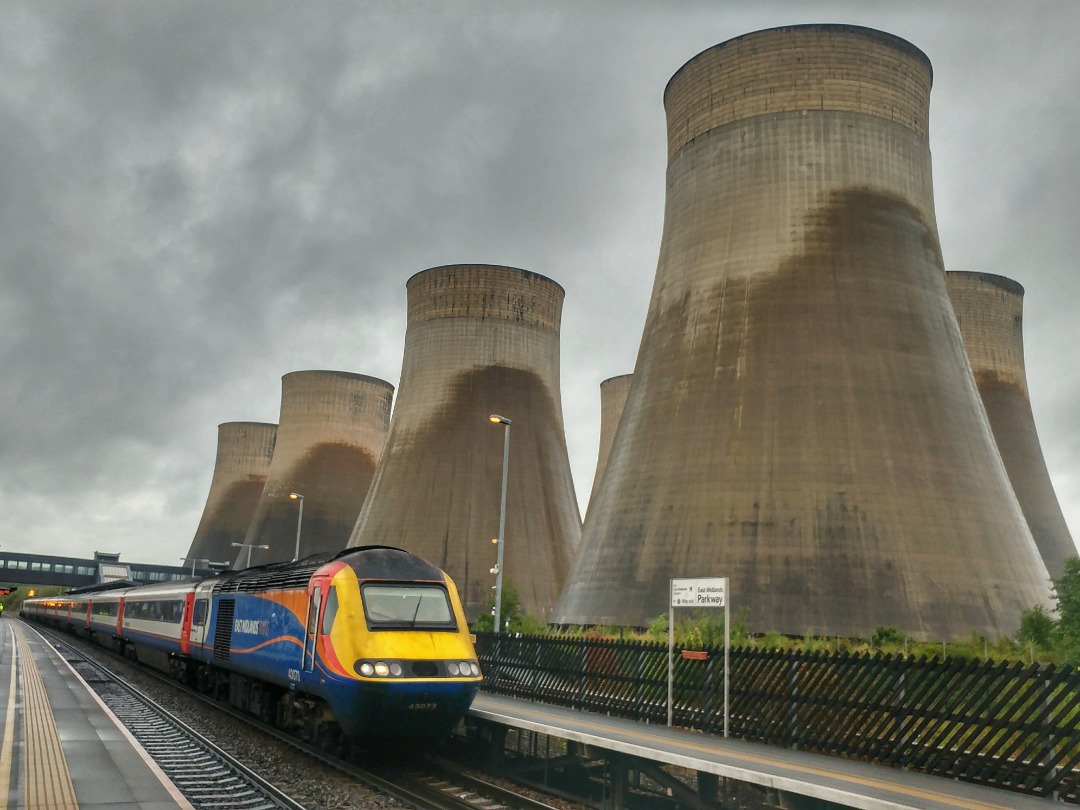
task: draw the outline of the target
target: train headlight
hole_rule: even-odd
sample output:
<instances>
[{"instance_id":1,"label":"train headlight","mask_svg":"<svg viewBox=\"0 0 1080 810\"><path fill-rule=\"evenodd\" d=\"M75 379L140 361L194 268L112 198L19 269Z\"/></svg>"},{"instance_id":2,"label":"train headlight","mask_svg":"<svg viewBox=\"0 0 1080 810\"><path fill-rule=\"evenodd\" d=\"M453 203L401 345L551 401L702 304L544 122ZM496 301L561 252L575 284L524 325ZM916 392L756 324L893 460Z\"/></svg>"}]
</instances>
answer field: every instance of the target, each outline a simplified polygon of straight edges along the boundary
<instances>
[{"instance_id":1,"label":"train headlight","mask_svg":"<svg viewBox=\"0 0 1080 810\"><path fill-rule=\"evenodd\" d=\"M362 676L369 677L373 676L375 673L375 668L371 663L367 662L363 662L359 667L359 672Z\"/></svg>"},{"instance_id":2,"label":"train headlight","mask_svg":"<svg viewBox=\"0 0 1080 810\"><path fill-rule=\"evenodd\" d=\"M459 668L456 662L451 661L447 663L447 670L450 676L457 676L459 673Z\"/></svg>"},{"instance_id":3,"label":"train headlight","mask_svg":"<svg viewBox=\"0 0 1080 810\"><path fill-rule=\"evenodd\" d=\"M374 671L376 676L384 677L389 674L389 667L386 663L382 662L376 662L374 665Z\"/></svg>"},{"instance_id":4,"label":"train headlight","mask_svg":"<svg viewBox=\"0 0 1080 810\"><path fill-rule=\"evenodd\" d=\"M400 677L403 671L401 665L396 662L390 664L389 671L390 669L390 674L396 677Z\"/></svg>"},{"instance_id":5,"label":"train headlight","mask_svg":"<svg viewBox=\"0 0 1080 810\"><path fill-rule=\"evenodd\" d=\"M480 670L479 666L477 662L470 662L469 666L472 676L480 676Z\"/></svg>"}]
</instances>

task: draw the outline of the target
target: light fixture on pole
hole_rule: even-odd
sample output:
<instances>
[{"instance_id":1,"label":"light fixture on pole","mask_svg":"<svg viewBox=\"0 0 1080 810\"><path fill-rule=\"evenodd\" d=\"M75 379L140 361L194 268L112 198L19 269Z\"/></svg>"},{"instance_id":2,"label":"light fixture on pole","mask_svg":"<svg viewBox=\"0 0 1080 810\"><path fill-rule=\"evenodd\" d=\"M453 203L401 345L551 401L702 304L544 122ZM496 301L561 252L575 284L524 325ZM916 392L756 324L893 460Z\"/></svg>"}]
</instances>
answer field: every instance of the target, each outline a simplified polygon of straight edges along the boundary
<instances>
[{"instance_id":1,"label":"light fixture on pole","mask_svg":"<svg viewBox=\"0 0 1080 810\"><path fill-rule=\"evenodd\" d=\"M288 498L299 501L299 508L297 524L295 550L293 560L295 563L299 558L302 519L303 517L304 495L296 492L291 492Z\"/></svg>"},{"instance_id":2,"label":"light fixture on pole","mask_svg":"<svg viewBox=\"0 0 1080 810\"><path fill-rule=\"evenodd\" d=\"M502 586L503 580L505 533L505 521L507 490L509 449L511 420L497 414L491 414L488 418L491 423L504 425L504 439L499 532L495 542L497 543L497 561L494 571L496 575L494 629L496 633L500 632Z\"/></svg>"},{"instance_id":3,"label":"light fixture on pole","mask_svg":"<svg viewBox=\"0 0 1080 810\"><path fill-rule=\"evenodd\" d=\"M251 557L252 549L268 550L270 546L266 545L232 542L231 546L236 547L247 548L247 558L246 567L251 568Z\"/></svg>"}]
</instances>

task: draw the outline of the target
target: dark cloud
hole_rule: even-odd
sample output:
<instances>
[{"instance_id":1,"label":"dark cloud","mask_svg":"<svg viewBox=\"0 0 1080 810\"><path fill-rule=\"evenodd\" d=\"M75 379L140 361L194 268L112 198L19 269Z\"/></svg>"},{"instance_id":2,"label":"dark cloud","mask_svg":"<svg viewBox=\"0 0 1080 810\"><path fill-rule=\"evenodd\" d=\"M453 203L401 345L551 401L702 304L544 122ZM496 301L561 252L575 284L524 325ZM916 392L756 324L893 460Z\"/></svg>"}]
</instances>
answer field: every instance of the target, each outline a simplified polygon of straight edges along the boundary
<instances>
[{"instance_id":1,"label":"dark cloud","mask_svg":"<svg viewBox=\"0 0 1080 810\"><path fill-rule=\"evenodd\" d=\"M138 5L99 1L5 4L0 11L0 355L6 384L0 390L0 520L5 546L60 552L121 551L125 557L173 561L189 546L210 483L218 422L239 420L276 421L281 374L303 368L339 368L397 381L405 326L405 280L425 267L461 261L506 263L549 275L565 287L563 395L577 491L589 492L597 445L600 380L632 370L660 244L666 155L662 92L670 75L691 56L723 39L772 25L824 21L871 25L906 37L928 53L936 68L931 130L939 224L948 267L1005 274L1025 284L1028 365L1033 401L1048 460L1074 533L1080 532L1080 444L1074 405L1080 396L1074 302L1080 293L1071 238L1080 190L1077 11L1071 4L792 3L510 2L350 3L201 2Z\"/></svg>"}]
</instances>

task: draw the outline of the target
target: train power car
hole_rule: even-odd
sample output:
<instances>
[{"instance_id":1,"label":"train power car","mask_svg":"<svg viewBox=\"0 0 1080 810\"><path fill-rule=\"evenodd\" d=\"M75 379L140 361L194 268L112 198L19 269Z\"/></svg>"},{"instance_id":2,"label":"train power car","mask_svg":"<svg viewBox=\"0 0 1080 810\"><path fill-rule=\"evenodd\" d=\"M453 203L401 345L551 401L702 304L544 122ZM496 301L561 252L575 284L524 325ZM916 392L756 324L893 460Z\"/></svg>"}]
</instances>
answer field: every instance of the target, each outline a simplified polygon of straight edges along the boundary
<instances>
[{"instance_id":1,"label":"train power car","mask_svg":"<svg viewBox=\"0 0 1080 810\"><path fill-rule=\"evenodd\" d=\"M347 734L361 738L372 735L425 736L446 734L468 708L482 678L455 585L442 571L410 553L387 546L350 549L328 561L251 569L202 584L211 593L206 630L200 651L193 648L192 657L202 661L196 677L212 678L227 668L231 701L265 717L275 712L281 724L316 739L332 731L331 718Z\"/></svg>"},{"instance_id":2,"label":"train power car","mask_svg":"<svg viewBox=\"0 0 1080 810\"><path fill-rule=\"evenodd\" d=\"M386 737L445 737L469 707L482 678L458 594L452 580L438 568L401 549L372 546L223 574L215 578L60 597L63 606L45 606L45 600L26 600L23 615L81 633L147 663L309 739L335 745L343 734L355 738Z\"/></svg>"}]
</instances>

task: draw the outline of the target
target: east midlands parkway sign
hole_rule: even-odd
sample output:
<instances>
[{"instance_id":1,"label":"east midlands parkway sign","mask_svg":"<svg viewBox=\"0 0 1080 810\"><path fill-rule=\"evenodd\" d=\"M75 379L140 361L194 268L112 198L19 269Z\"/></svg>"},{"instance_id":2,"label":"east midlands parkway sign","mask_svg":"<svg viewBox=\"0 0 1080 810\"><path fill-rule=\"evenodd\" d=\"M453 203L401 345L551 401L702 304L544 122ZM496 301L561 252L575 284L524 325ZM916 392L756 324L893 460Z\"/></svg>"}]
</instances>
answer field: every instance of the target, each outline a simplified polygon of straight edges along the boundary
<instances>
[{"instance_id":1,"label":"east midlands parkway sign","mask_svg":"<svg viewBox=\"0 0 1080 810\"><path fill-rule=\"evenodd\" d=\"M670 601L668 623L668 726L672 726L673 704L674 641L674 610L678 607L707 608L724 608L724 738L729 736L729 687L730 613L728 601L728 577L711 577L710 578L670 579Z\"/></svg>"},{"instance_id":2,"label":"east midlands parkway sign","mask_svg":"<svg viewBox=\"0 0 1080 810\"><path fill-rule=\"evenodd\" d=\"M671 607L721 608L726 606L727 578L697 578L693 579L671 579Z\"/></svg>"}]
</instances>

